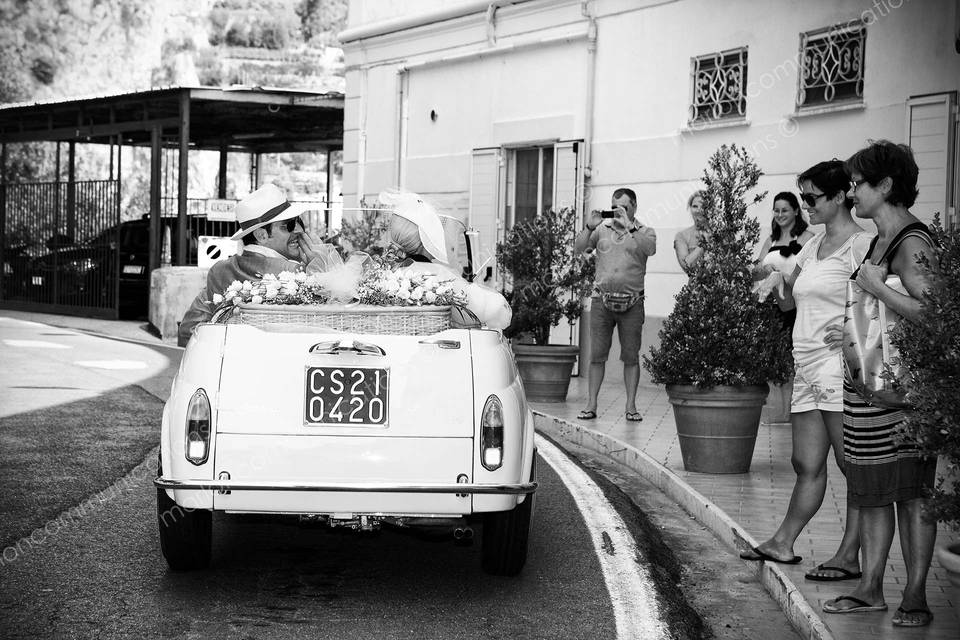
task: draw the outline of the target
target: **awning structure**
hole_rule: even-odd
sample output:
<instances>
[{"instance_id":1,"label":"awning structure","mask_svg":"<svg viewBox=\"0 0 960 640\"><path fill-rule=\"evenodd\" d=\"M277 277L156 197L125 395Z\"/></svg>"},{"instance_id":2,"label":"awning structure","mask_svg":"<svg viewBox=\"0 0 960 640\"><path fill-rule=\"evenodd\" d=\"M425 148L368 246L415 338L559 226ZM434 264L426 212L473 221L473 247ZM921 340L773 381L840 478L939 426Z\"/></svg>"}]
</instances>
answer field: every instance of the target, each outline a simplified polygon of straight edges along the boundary
<instances>
[{"instance_id":1,"label":"awning structure","mask_svg":"<svg viewBox=\"0 0 960 640\"><path fill-rule=\"evenodd\" d=\"M260 154L294 152L330 153L342 149L344 97L341 93L319 93L287 89L252 87L224 88L194 87L170 87L130 93L0 105L0 261L4 266L4 278L0 283L0 305L15 303L8 298L16 283L26 282L21 288L31 293L34 281L55 284L45 297L28 297L27 303L67 311L60 276L64 276L58 257L77 228L117 228L121 220L120 201L121 152L124 146L150 147L149 256L143 275L160 266L162 229L173 229L171 264L186 265L191 235L188 205L190 151L218 151L220 156L217 198L227 198L227 154L242 153L254 155L253 167L258 167ZM57 173L53 183L3 184L9 143L52 142L57 143ZM32 274L36 259L12 276L7 271L17 271L5 254L7 228L14 224L36 229L64 231L51 235L53 262L46 276ZM76 144L110 145L109 180L77 182L76 178ZM120 287L108 288L98 281L95 287L86 282L79 286L85 296L93 289L99 290L96 310L115 314L121 300ZM101 204L94 211L77 207L78 195L96 187ZM327 203L333 200L332 162L327 162ZM66 180L62 178L60 144L67 145ZM124 272L116 255L109 269L118 280ZM175 219L170 217L174 191L176 196ZM177 150L164 159L163 150ZM252 171L252 183L256 187L256 171ZM87 264L92 258L72 261Z\"/></svg>"},{"instance_id":2,"label":"awning structure","mask_svg":"<svg viewBox=\"0 0 960 640\"><path fill-rule=\"evenodd\" d=\"M339 93L322 94L284 89L243 88L233 89L176 87L124 94L16 104L0 106L0 143L47 141L70 141L108 144L113 136L121 135L123 144L151 144L151 131L159 127L165 132L183 129L191 149L218 150L224 148L255 153L338 149L342 147L344 96Z\"/></svg>"}]
</instances>

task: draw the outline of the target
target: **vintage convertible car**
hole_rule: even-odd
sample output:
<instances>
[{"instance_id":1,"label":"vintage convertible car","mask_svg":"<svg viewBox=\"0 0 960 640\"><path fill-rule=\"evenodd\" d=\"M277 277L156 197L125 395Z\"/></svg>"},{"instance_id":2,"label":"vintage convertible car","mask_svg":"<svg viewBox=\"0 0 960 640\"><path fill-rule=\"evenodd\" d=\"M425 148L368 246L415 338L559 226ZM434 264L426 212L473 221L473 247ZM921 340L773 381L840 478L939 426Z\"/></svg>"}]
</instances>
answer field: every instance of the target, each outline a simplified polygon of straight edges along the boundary
<instances>
[{"instance_id":1,"label":"vintage convertible car","mask_svg":"<svg viewBox=\"0 0 960 640\"><path fill-rule=\"evenodd\" d=\"M161 549L172 570L191 570L210 564L214 513L287 515L360 531L384 528L428 530L466 543L478 529L484 571L499 575L515 575L524 567L536 485L533 421L508 342L499 330L450 328L428 335L362 333L286 323L199 325L186 350L163 413L157 491Z\"/></svg>"}]
</instances>

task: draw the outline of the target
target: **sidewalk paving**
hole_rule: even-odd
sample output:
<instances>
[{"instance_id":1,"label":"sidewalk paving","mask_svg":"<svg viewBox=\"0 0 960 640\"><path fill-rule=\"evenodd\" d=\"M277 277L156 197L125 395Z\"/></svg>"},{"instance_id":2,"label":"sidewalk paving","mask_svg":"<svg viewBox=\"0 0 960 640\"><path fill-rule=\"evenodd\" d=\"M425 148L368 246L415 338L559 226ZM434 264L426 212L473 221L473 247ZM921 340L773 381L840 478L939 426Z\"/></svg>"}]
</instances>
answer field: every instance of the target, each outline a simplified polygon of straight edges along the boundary
<instances>
[{"instance_id":1,"label":"sidewalk paving","mask_svg":"<svg viewBox=\"0 0 960 640\"><path fill-rule=\"evenodd\" d=\"M766 539L776 530L789 502L795 477L790 461L792 445L790 426L761 424L749 474L703 474L684 471L673 413L663 386L651 383L649 375L642 369L637 405L644 418L641 423L627 422L624 416L625 397L621 364L612 351L598 403L597 420L579 421L575 416L586 405L587 377L574 377L565 404L533 403L539 428L561 442L568 440L613 457L654 482L728 544L744 548ZM828 486L823 506L798 538L794 551L805 559L800 565L755 563L764 583L804 637L845 640L909 638L956 640L960 637L960 623L946 574L934 558L928 582L928 602L935 617L930 627L916 629L894 628L889 621L900 602L905 570L898 537L894 539L885 576L885 598L889 607L888 612L839 615L822 613L822 602L851 591L856 581L820 583L803 580L805 572L833 555L841 539L845 513L846 484L831 455L828 464ZM959 538L941 525L938 535L938 545ZM732 548L720 548L717 553L736 553Z\"/></svg>"},{"instance_id":2,"label":"sidewalk paving","mask_svg":"<svg viewBox=\"0 0 960 640\"><path fill-rule=\"evenodd\" d=\"M683 469L672 409L662 385L654 385L642 367L637 406L645 418L639 424L624 420L625 396L615 339L598 403L598 419L578 422L576 415L586 405L587 377L574 377L565 404L533 403L538 428L563 444L564 439L611 456L646 477L709 528L730 548L720 548L717 553L735 553L734 547L745 548L767 538L776 529L786 509L795 478L791 463L791 434L789 426L761 425L750 472L730 475L690 473ZM753 562L764 583L803 637L844 640L923 638L931 640L957 640L960 636L960 621L946 576L934 557L928 583L928 600L935 617L930 627L916 629L894 628L889 620L899 603L905 571L898 538L894 539L884 583L888 612L840 615L821 613L822 601L851 592L854 582L819 583L803 580L804 573L833 554L841 538L845 508L845 483L831 455L828 460L828 487L823 506L798 538L794 551L805 559L797 566ZM143 321L114 321L2 310L3 315L124 339L161 344ZM937 544L960 538L941 526Z\"/></svg>"}]
</instances>

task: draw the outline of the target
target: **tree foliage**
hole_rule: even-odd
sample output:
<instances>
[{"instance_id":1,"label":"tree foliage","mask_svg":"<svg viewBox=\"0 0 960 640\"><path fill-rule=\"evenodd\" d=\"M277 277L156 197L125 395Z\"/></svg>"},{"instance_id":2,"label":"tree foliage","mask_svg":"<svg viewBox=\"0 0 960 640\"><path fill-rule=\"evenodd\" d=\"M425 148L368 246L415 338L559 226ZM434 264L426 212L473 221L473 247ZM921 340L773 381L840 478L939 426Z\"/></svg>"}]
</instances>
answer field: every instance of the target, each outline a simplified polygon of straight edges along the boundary
<instances>
[{"instance_id":1,"label":"tree foliage","mask_svg":"<svg viewBox=\"0 0 960 640\"><path fill-rule=\"evenodd\" d=\"M582 313L582 298L588 297L592 288L594 272L594 260L573 250L578 229L576 211L567 207L559 211L548 211L513 227L504 241L497 244L496 252L498 263L506 273L508 290L503 292L511 304L513 314L512 323L505 333L511 336L529 331L538 345L548 345L551 327L558 326L563 316L572 324Z\"/></svg>"},{"instance_id":2,"label":"tree foliage","mask_svg":"<svg viewBox=\"0 0 960 640\"><path fill-rule=\"evenodd\" d=\"M339 235L339 240L347 250L367 252L372 255L379 252L378 245L389 224L389 215L387 209L379 210L375 207L356 212L356 215L344 215Z\"/></svg>"},{"instance_id":3,"label":"tree foliage","mask_svg":"<svg viewBox=\"0 0 960 640\"><path fill-rule=\"evenodd\" d=\"M901 427L901 437L916 443L923 453L932 457L939 456L951 473L946 474L936 489L929 505L931 515L960 531L960 406L955 399L960 384L960 229L945 231L937 222L931 227L938 246L935 250L935 265L921 257L920 264L929 277L930 286L923 299L920 317L914 323L903 319L891 333L891 341L898 348L900 359L910 373L905 382L911 407Z\"/></svg>"},{"instance_id":4,"label":"tree foliage","mask_svg":"<svg viewBox=\"0 0 960 640\"><path fill-rule=\"evenodd\" d=\"M702 232L705 251L703 257L691 270L689 280L675 297L675 305L660 331L660 344L642 358L655 383L695 385L699 387L761 385L769 381L781 383L793 375L789 335L783 328L774 302L758 303L752 293L751 265L753 248L759 237L759 223L747 213L746 194L755 188L762 173L743 147L723 145L711 157L703 177L706 187ZM765 192L753 197L753 205L763 199Z\"/></svg>"}]
</instances>

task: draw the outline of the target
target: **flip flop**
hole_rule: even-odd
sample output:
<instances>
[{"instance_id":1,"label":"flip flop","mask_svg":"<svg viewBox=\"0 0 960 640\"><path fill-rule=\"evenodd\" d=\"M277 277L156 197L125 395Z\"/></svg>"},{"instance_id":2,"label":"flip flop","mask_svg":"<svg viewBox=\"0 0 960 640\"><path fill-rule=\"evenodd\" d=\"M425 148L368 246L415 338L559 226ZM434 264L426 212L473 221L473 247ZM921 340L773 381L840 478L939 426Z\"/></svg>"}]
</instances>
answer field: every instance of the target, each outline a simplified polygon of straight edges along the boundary
<instances>
[{"instance_id":1,"label":"flip flop","mask_svg":"<svg viewBox=\"0 0 960 640\"><path fill-rule=\"evenodd\" d=\"M625 417L627 421L636 422L640 422L643 420L642 415L638 412L626 412Z\"/></svg>"},{"instance_id":2,"label":"flip flop","mask_svg":"<svg viewBox=\"0 0 960 640\"><path fill-rule=\"evenodd\" d=\"M822 610L827 613L842 614L868 612L886 611L888 607L885 603L880 605L872 605L858 598L851 596L841 596L826 602L822 605ZM838 608L834 605L842 601L848 601L853 602L857 606L849 608Z\"/></svg>"},{"instance_id":3,"label":"flip flop","mask_svg":"<svg viewBox=\"0 0 960 640\"><path fill-rule=\"evenodd\" d=\"M784 564L798 564L802 561L802 557L796 555L789 559L784 560L773 557L756 547L752 547L750 550L741 552L738 556L742 559L750 561L766 561Z\"/></svg>"},{"instance_id":4,"label":"flip flop","mask_svg":"<svg viewBox=\"0 0 960 640\"><path fill-rule=\"evenodd\" d=\"M917 627L926 626L930 624L933 618L933 614L930 610L923 608L912 609L906 610L901 607L898 607L891 621L893 626L904 627ZM916 621L903 619L903 615L919 615L920 617Z\"/></svg>"},{"instance_id":5,"label":"flip flop","mask_svg":"<svg viewBox=\"0 0 960 640\"><path fill-rule=\"evenodd\" d=\"M594 419L598 416L595 411L585 410L580 412L577 416L577 420L590 420Z\"/></svg>"},{"instance_id":6,"label":"flip flop","mask_svg":"<svg viewBox=\"0 0 960 640\"><path fill-rule=\"evenodd\" d=\"M862 575L860 571L853 571L847 570L841 567L831 566L820 564L811 571L805 574L805 580L827 582L859 579ZM817 571L832 571L842 574L838 576L821 576L813 573Z\"/></svg>"}]
</instances>

